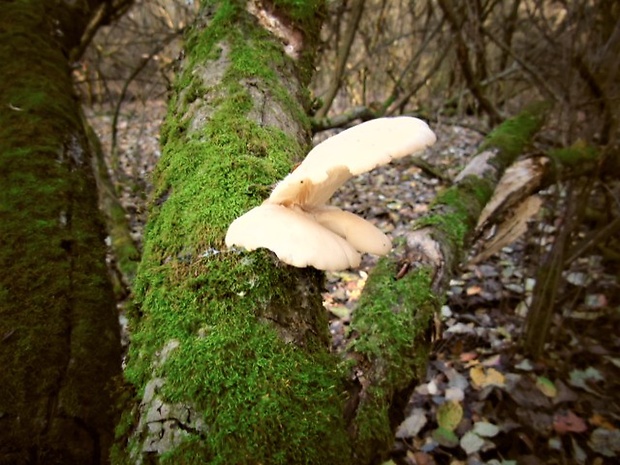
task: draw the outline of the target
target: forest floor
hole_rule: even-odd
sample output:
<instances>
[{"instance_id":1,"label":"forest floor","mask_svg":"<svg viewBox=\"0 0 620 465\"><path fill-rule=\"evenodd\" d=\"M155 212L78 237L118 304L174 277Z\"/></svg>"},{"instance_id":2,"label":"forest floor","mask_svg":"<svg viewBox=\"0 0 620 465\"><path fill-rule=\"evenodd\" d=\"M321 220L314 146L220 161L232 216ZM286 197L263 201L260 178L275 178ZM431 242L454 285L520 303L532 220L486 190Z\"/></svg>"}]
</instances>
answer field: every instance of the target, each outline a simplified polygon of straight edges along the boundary
<instances>
[{"instance_id":1,"label":"forest floor","mask_svg":"<svg viewBox=\"0 0 620 465\"><path fill-rule=\"evenodd\" d=\"M523 237L482 262L463 265L460 275L454 277L439 319L441 328L434 344L425 379L421 379L403 415L405 419L396 432L391 463L414 465L507 464L523 465L556 464L600 465L615 463L620 452L620 336L617 331L620 315L615 300L619 293L615 275L607 275L601 257L595 254L577 259L564 274L551 334L543 356L538 361L526 357L520 349L520 340L538 269L561 223L554 213L553 199L557 193L552 190L545 194L546 204ZM440 122L432 124L439 142L422 157L442 174L442 179L426 174L409 158L353 179L335 195L332 204L363 215L393 237L402 235L416 218L424 214L438 191L444 188L475 153L483 135L468 127ZM158 130L166 109L163 101L150 102L147 108L139 103L124 105L117 127L117 158L109 161L121 194L120 198L130 217L134 239L140 244L149 190L148 177L159 157ZM334 351L346 344L350 318L375 258L366 256L360 269L327 274L324 304L330 316ZM107 109L88 109L88 117L109 155L112 117Z\"/></svg>"}]
</instances>

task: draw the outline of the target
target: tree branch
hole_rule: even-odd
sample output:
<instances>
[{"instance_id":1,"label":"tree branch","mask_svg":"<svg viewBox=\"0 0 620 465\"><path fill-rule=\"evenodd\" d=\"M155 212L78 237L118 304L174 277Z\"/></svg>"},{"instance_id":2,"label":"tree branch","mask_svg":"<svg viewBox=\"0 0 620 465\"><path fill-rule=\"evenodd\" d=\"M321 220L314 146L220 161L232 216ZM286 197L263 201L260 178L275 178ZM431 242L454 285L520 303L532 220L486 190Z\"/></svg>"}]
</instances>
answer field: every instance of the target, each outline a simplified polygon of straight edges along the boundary
<instances>
[{"instance_id":1,"label":"tree branch","mask_svg":"<svg viewBox=\"0 0 620 465\"><path fill-rule=\"evenodd\" d=\"M340 48L338 54L331 86L330 86L324 99L323 104L316 114L316 118L320 119L326 116L341 85L346 65L354 38L364 9L365 0L353 0L351 10L351 17Z\"/></svg>"},{"instance_id":2,"label":"tree branch","mask_svg":"<svg viewBox=\"0 0 620 465\"><path fill-rule=\"evenodd\" d=\"M538 105L530 108L496 128L480 147L478 154L455 180L455 184L437 197L428 213L413 224L411 229L388 257L381 259L369 277L351 325L354 336L348 355L355 363L352 373L353 384L347 410L351 418L350 425L361 463L370 463L375 455L389 446L392 431L402 419L402 407L411 393L416 380L423 375L430 344L428 332L433 315L438 311L450 278L456 270L468 247L480 212L489 199L502 173L526 147L543 123L546 107Z\"/></svg>"}]
</instances>

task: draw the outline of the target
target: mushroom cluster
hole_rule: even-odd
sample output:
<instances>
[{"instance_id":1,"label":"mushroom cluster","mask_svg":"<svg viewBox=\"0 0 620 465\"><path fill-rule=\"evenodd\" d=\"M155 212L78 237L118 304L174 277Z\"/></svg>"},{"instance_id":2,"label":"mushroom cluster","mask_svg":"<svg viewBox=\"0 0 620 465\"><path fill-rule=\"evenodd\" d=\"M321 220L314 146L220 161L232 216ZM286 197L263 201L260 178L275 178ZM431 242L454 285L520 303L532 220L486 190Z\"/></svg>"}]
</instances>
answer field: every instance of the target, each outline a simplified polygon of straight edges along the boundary
<instances>
[{"instance_id":1,"label":"mushroom cluster","mask_svg":"<svg viewBox=\"0 0 620 465\"><path fill-rule=\"evenodd\" d=\"M368 221L354 214L326 204L334 192L350 178L397 159L422 150L436 141L435 135L425 122L417 118L401 116L371 120L341 132L314 147L298 167L278 183L267 200L235 220L229 227L225 240L227 247L238 246L250 251L259 248L266 248L274 252L281 261L296 267L310 266L322 270L340 270L359 266L362 252L383 255L391 250L391 241L385 234Z\"/></svg>"}]
</instances>

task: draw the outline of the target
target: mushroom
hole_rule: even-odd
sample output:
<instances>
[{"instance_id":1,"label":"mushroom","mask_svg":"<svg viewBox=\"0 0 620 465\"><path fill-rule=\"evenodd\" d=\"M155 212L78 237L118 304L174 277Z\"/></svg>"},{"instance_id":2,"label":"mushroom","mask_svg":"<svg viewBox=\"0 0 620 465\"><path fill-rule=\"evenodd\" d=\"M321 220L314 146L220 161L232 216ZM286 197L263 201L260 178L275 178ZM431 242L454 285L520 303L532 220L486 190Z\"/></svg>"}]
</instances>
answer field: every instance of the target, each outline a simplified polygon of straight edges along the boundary
<instances>
[{"instance_id":1,"label":"mushroom","mask_svg":"<svg viewBox=\"0 0 620 465\"><path fill-rule=\"evenodd\" d=\"M232 222L224 239L228 247L238 246L250 251L263 247L273 251L283 263L299 267L311 266L321 270L340 270L359 266L362 252L383 255L391 250L391 241L386 235L368 221L354 214L326 204L337 189L353 176L366 172L391 161L421 150L435 143L436 137L424 121L412 117L394 117L371 120L339 133L314 147L296 169L277 184L267 200Z\"/></svg>"}]
</instances>

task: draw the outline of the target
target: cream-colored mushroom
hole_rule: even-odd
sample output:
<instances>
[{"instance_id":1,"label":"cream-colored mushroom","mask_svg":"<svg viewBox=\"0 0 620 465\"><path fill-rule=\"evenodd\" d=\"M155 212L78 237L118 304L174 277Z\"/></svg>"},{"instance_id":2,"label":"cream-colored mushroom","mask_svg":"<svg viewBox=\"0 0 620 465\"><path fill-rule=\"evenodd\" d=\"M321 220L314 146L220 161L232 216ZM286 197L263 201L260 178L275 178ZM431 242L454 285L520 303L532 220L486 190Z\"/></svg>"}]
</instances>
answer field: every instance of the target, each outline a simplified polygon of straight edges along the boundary
<instances>
[{"instance_id":1,"label":"cream-colored mushroom","mask_svg":"<svg viewBox=\"0 0 620 465\"><path fill-rule=\"evenodd\" d=\"M310 266L322 270L337 270L356 267L360 264L360 253L344 238L328 229L317 222L312 214L304 211L298 206L286 207L282 205L264 203L263 205L254 208L234 221L229 228L226 237L227 246L237 245L251 251L263 247L273 251L282 262L298 267L305 267ZM362 221L366 221L358 217Z\"/></svg>"},{"instance_id":2,"label":"cream-colored mushroom","mask_svg":"<svg viewBox=\"0 0 620 465\"><path fill-rule=\"evenodd\" d=\"M228 247L237 246L252 250L263 247L273 251L282 262L298 267L312 266L322 270L339 270L359 266L362 253L385 254L392 248L389 238L375 226L357 215L326 205L333 193L351 177L371 170L378 166L419 151L434 143L436 138L426 123L416 118L406 117L377 119L360 124L324 141L313 148L301 164L275 187L270 196L262 205L251 210L234 221L229 228L225 242Z\"/></svg>"},{"instance_id":3,"label":"cream-colored mushroom","mask_svg":"<svg viewBox=\"0 0 620 465\"><path fill-rule=\"evenodd\" d=\"M394 117L392 118L380 118L359 124L336 135L315 146L300 165L277 185L268 199L269 203L287 204L296 203L315 206L325 204L337 189L351 177L371 170L379 166L419 151L434 143L436 139L435 135L424 121L411 117Z\"/></svg>"}]
</instances>

